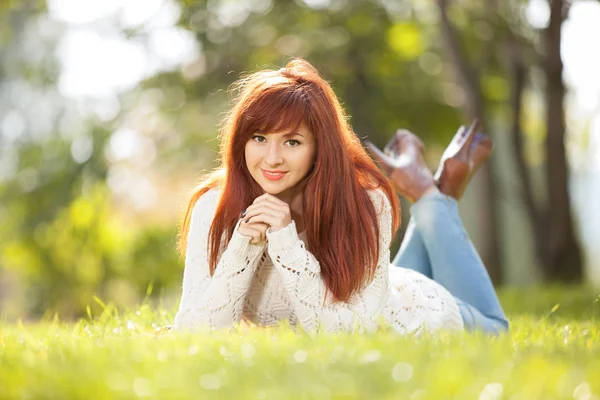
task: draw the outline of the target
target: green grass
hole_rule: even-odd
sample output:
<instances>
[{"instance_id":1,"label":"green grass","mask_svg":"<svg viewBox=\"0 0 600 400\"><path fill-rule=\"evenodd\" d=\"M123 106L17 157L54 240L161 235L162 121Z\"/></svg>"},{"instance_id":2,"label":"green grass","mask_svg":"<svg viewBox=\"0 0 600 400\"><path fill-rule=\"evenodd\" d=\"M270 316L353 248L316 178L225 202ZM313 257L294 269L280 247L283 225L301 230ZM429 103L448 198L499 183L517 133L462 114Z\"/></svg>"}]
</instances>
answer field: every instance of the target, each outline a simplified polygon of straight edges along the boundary
<instances>
[{"instance_id":1,"label":"green grass","mask_svg":"<svg viewBox=\"0 0 600 400\"><path fill-rule=\"evenodd\" d=\"M444 334L416 339L398 336L387 328L371 335L344 334L308 336L284 326L272 329L251 329L245 332L224 332L220 331L185 334L160 328L171 323L173 314L143 304L137 311L120 314L109 305L100 316L75 323L48 321L35 324L2 324L0 328L0 398L44 399L69 398L99 399L110 398L146 398L175 399L179 398L266 399L357 399L370 398L397 399L600 399L600 307L597 293L590 289L553 287L502 291L501 297L511 320L511 332L493 339L480 334Z\"/></svg>"}]
</instances>

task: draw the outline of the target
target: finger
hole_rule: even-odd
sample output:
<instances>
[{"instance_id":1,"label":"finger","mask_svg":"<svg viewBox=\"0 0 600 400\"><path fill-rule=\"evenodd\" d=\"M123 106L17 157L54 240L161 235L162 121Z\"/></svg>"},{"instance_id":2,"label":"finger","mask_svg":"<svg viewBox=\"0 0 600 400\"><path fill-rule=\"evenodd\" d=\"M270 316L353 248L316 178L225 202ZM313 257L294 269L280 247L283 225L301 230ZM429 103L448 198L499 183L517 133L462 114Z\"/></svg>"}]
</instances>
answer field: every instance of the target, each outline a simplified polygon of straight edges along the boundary
<instances>
[{"instance_id":1,"label":"finger","mask_svg":"<svg viewBox=\"0 0 600 400\"><path fill-rule=\"evenodd\" d=\"M263 198L253 204L247 208L244 218L245 217L251 214L256 213L257 210L261 210L263 208L274 211L279 212L288 213L290 212L288 203L282 202L276 202L269 198Z\"/></svg>"},{"instance_id":2,"label":"finger","mask_svg":"<svg viewBox=\"0 0 600 400\"><path fill-rule=\"evenodd\" d=\"M288 205L287 203L281 200L275 196L268 193L266 193L256 198L253 204L263 203L264 202L268 202L281 206L287 207Z\"/></svg>"},{"instance_id":3,"label":"finger","mask_svg":"<svg viewBox=\"0 0 600 400\"><path fill-rule=\"evenodd\" d=\"M286 215L286 213L282 211L272 209L269 207L262 206L249 210L244 218L246 223L251 222L249 221L256 222L260 222L255 218L260 215L266 215L272 218L284 218Z\"/></svg>"},{"instance_id":4,"label":"finger","mask_svg":"<svg viewBox=\"0 0 600 400\"><path fill-rule=\"evenodd\" d=\"M254 244L262 242L266 240L266 233L260 233L252 238L250 242Z\"/></svg>"},{"instance_id":5,"label":"finger","mask_svg":"<svg viewBox=\"0 0 600 400\"><path fill-rule=\"evenodd\" d=\"M276 216L264 213L260 213L252 217L252 222L257 223L262 223L266 224L270 227L279 227L280 223L282 219L282 216Z\"/></svg>"},{"instance_id":6,"label":"finger","mask_svg":"<svg viewBox=\"0 0 600 400\"><path fill-rule=\"evenodd\" d=\"M264 235L259 235L261 236L253 237L250 241L250 243L255 244L261 243L262 242L266 240L266 236Z\"/></svg>"},{"instance_id":7,"label":"finger","mask_svg":"<svg viewBox=\"0 0 600 400\"><path fill-rule=\"evenodd\" d=\"M247 224L243 222L240 227L239 232L243 236L251 238L251 243L257 243L266 240L266 230L270 227L265 224Z\"/></svg>"},{"instance_id":8,"label":"finger","mask_svg":"<svg viewBox=\"0 0 600 400\"><path fill-rule=\"evenodd\" d=\"M266 224L258 222L250 221L247 223L243 222L245 225L264 234L266 231L270 226Z\"/></svg>"},{"instance_id":9,"label":"finger","mask_svg":"<svg viewBox=\"0 0 600 400\"><path fill-rule=\"evenodd\" d=\"M264 199L261 203L257 205L257 210L261 210L261 212L265 212L274 215L278 215L282 214L286 215L291 215L291 211L287 203L277 203L270 200L272 199Z\"/></svg>"},{"instance_id":10,"label":"finger","mask_svg":"<svg viewBox=\"0 0 600 400\"><path fill-rule=\"evenodd\" d=\"M243 236L246 237L253 239L256 238L260 238L262 234L259 230L251 228L246 224L242 224L238 229L238 233Z\"/></svg>"},{"instance_id":11,"label":"finger","mask_svg":"<svg viewBox=\"0 0 600 400\"><path fill-rule=\"evenodd\" d=\"M254 229L261 230L264 228L265 231L268 227L266 224L255 221L244 222L246 221L244 220L241 225L244 225L249 226Z\"/></svg>"}]
</instances>

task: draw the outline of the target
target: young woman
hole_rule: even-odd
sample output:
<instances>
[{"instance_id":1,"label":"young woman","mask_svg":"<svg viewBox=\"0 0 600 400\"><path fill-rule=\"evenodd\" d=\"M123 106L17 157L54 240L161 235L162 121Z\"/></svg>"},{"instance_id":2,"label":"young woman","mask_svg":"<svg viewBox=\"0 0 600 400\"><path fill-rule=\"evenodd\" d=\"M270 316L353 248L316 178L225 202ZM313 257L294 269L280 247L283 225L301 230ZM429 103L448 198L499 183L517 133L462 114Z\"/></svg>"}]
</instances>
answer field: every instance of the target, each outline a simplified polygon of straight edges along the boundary
<instances>
[{"instance_id":1,"label":"young woman","mask_svg":"<svg viewBox=\"0 0 600 400\"><path fill-rule=\"evenodd\" d=\"M465 320L458 300L431 276L404 268L390 267L389 245L399 223L399 204L391 185L374 164L347 122L347 118L331 88L306 61L296 59L280 70L257 72L237 82L238 95L221 128L221 167L205 178L192 197L181 228L180 247L186 258L181 303L174 321L177 329L233 327L243 319L267 326L286 320L308 331L375 330L381 315L398 331L404 334L441 329L463 330ZM449 265L445 261L446 274L453 275L463 265ZM421 246L437 240L436 235L423 234ZM438 244L434 254L443 258L444 248ZM438 195L432 180L433 189L426 188L427 195ZM422 260L433 269L436 258Z\"/></svg>"}]
</instances>

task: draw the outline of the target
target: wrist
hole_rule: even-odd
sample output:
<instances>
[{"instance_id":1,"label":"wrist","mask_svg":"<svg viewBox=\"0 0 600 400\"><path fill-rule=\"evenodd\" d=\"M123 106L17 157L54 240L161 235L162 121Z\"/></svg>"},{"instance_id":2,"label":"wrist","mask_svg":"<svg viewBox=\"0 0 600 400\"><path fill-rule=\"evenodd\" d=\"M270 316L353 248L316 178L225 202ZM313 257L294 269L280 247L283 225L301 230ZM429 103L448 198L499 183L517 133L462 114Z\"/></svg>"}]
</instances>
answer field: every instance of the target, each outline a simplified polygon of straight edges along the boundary
<instances>
[{"instance_id":1,"label":"wrist","mask_svg":"<svg viewBox=\"0 0 600 400\"><path fill-rule=\"evenodd\" d=\"M297 232L295 222L292 220L288 225L279 229L274 229L274 227L270 227L266 232L269 248L276 251L285 248L290 247L294 245L300 240Z\"/></svg>"},{"instance_id":2,"label":"wrist","mask_svg":"<svg viewBox=\"0 0 600 400\"><path fill-rule=\"evenodd\" d=\"M271 232L272 233L277 232L289 226L290 226L291 223L294 222L291 218L289 218L275 225L271 225L267 230L267 232Z\"/></svg>"}]
</instances>

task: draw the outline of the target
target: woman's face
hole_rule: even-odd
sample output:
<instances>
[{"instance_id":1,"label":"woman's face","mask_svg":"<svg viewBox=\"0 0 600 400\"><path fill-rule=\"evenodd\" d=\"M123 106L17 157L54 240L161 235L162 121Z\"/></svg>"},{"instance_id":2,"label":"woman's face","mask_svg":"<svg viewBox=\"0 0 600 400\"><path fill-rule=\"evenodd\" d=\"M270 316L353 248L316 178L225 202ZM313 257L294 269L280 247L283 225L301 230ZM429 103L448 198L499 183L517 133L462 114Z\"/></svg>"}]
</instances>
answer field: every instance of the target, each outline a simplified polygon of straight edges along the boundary
<instances>
[{"instance_id":1,"label":"woman's face","mask_svg":"<svg viewBox=\"0 0 600 400\"><path fill-rule=\"evenodd\" d=\"M261 187L265 192L276 196L285 201L291 201L290 196L297 194L297 185L308 173L313 165L315 156L315 145L313 133L302 123L296 131L290 132L255 133L247 143L245 149L246 165L252 177Z\"/></svg>"}]
</instances>

